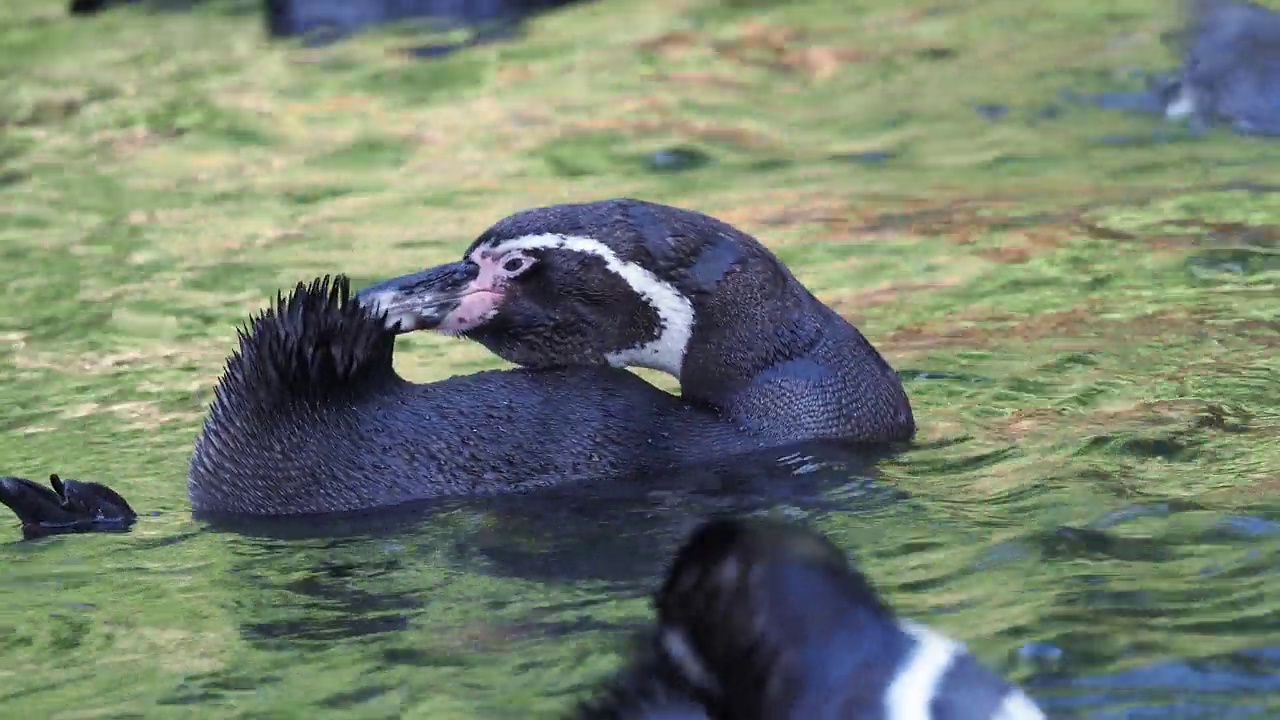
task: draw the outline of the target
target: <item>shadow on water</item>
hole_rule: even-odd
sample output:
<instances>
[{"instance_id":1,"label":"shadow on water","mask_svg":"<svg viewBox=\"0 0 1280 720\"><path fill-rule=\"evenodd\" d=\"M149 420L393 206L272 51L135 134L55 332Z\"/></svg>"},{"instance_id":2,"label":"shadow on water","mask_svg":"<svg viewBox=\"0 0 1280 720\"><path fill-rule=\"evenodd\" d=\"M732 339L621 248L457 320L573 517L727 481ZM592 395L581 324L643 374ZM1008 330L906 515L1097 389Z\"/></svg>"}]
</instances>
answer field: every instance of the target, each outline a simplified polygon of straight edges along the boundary
<instances>
[{"instance_id":1,"label":"shadow on water","mask_svg":"<svg viewBox=\"0 0 1280 720\"><path fill-rule=\"evenodd\" d=\"M206 584L194 613L222 613L239 650L217 663L194 662L181 651L166 650L195 667L149 695L158 706L243 707L276 713L284 703L356 717L390 717L370 709L383 703L434 703L445 686L485 717L506 717L512 696L537 697L542 711L566 706L613 665L583 665L582 656L607 658L649 618L647 596L675 546L697 521L717 513L778 513L816 525L850 550L904 615L932 622L957 613L982 656L984 617L1005 612L998 644L1019 647L1001 668L1019 678L1056 718L1251 718L1280 704L1280 623L1261 601L1280 558L1280 518L1209 511L1192 501L1147 497L1100 513L1090 522L1062 523L1043 502L1070 487L1119 487L1125 480L1114 470L1057 478L1050 471L1039 486L983 495L961 490L1019 460L1018 444L993 447L977 437L930 441L886 460L822 445L723 466L653 477L637 483L453 501L362 516L311 517L294 522L209 518L180 530L155 526L173 517L145 517L134 532L95 552L93 535L24 544L3 587L57 588L51 617L0 632L8 647L23 642L82 681L98 672L92 652L79 664L69 654L105 641L96 632L107 609L77 589L112 577L149 596L107 591L116 610L175 602L173 579ZM1157 437L1116 430L1086 449L1187 460ZM980 604L967 599L974 583L1018 586L1007 598L980 593ZM911 480L949 486L948 501L914 496ZM919 373L935 382L973 383L964 374ZM46 554L79 541L70 566ZM1017 530L994 544L984 529L1003 524ZM26 686L24 693L51 693L51 687ZM117 647L141 628L110 639ZM1203 648L1177 643L1203 637ZM104 702L104 689L85 686ZM1179 660L1134 662L1152 656Z\"/></svg>"},{"instance_id":2,"label":"shadow on water","mask_svg":"<svg viewBox=\"0 0 1280 720\"><path fill-rule=\"evenodd\" d=\"M780 513L811 518L834 511L851 516L899 505L905 494L875 481L873 455L832 446L813 445L729 464L651 477L627 486L612 484L445 502L387 512L264 522L232 517L203 518L204 527L182 541L217 542L229 556L217 582L230 600L239 640L275 660L186 678L161 704L219 704L238 694L311 675L335 653L349 653L343 667L359 673L359 680L336 684L334 694L314 699L318 709L358 707L397 690L397 672L479 672L509 647L535 643L570 650L595 637L604 653L645 624L648 594L679 541L705 516L720 513ZM570 695L590 686L599 673L570 672L554 655L540 660L521 655L522 676L541 671L561 678L563 685L540 688L552 704L569 705ZM504 669L506 681L469 680L495 693L510 683L510 669ZM630 603L640 613L618 609Z\"/></svg>"},{"instance_id":3,"label":"shadow on water","mask_svg":"<svg viewBox=\"0 0 1280 720\"><path fill-rule=\"evenodd\" d=\"M903 492L876 482L874 463L884 454L826 444L804 444L783 451L736 459L732 462L647 477L630 484L608 483L544 489L525 494L449 500L405 506L388 511L265 521L243 517L204 517L210 528L264 544L321 541L338 547L369 542L391 543L450 527L464 532L456 541L433 544L433 552L443 551L450 561L471 571L538 582L604 581L625 586L652 581L685 534L710 514L776 512L805 517L825 512L869 510L906 498Z\"/></svg>"},{"instance_id":4,"label":"shadow on water","mask_svg":"<svg viewBox=\"0 0 1280 720\"><path fill-rule=\"evenodd\" d=\"M1203 658L1194 661L1178 660L1139 667L1109 675L1083 678L1042 677L1026 685L1027 689L1042 699L1042 705L1051 717L1087 717L1093 720L1241 720L1274 717L1280 705L1280 647L1270 647Z\"/></svg>"},{"instance_id":5,"label":"shadow on water","mask_svg":"<svg viewBox=\"0 0 1280 720\"><path fill-rule=\"evenodd\" d=\"M68 11L71 15L82 16L89 16L118 7L131 5L140 7L150 12L187 12L201 5L214 5L221 11L229 14L250 15L262 12L264 3L259 0L69 0Z\"/></svg>"},{"instance_id":6,"label":"shadow on water","mask_svg":"<svg viewBox=\"0 0 1280 720\"><path fill-rule=\"evenodd\" d=\"M901 556L962 548L966 522L950 522L945 508L918 503L881 476L871 458L828 447L811 447L777 457L655 478L622 489L615 485L444 503L389 513L257 526L221 518L209 525L232 550L228 574L241 640L278 659L280 674L292 663L315 664L336 645L359 642L363 680L315 702L324 709L356 706L395 691L395 671L473 671L510 646L571 646L601 637L604 649L643 626L649 592L675 545L700 518L717 513L779 513L821 525L824 517L837 518L858 557ZM1257 516L1223 516L1186 501L1135 502L1083 524L1047 524L980 552L973 563L960 562L939 577L877 577L896 598L918 598L1024 562L1058 569L1058 582L1031 597L1010 598L1016 608L1035 604L1036 622L1004 670L1017 672L1054 717L1123 718L1246 718L1277 707L1280 619L1256 612L1260 595L1273 579L1280 550L1280 522ZM1017 448L981 449L962 439L922 445L901 459L919 477L937 479L983 474L1017 456ZM1136 666L1125 660L1132 655L1187 656L1185 649L1152 645L1157 630L1173 625L1181 636L1251 637L1256 648ZM258 688L280 679L266 671L252 677L224 673L189 680L168 702L205 703L241 686ZM1159 587L1135 579L1137 567L1168 568ZM1016 514L1019 504L1039 502L1034 492L1005 495L1000 503ZM886 545L880 530L887 523L917 529ZM591 686L589 673L550 693L559 696ZM527 660L526 671L554 672L562 660ZM950 609L929 600L933 613L963 612L964 602ZM620 603L640 611L619 613ZM421 641L424 624L433 640Z\"/></svg>"}]
</instances>

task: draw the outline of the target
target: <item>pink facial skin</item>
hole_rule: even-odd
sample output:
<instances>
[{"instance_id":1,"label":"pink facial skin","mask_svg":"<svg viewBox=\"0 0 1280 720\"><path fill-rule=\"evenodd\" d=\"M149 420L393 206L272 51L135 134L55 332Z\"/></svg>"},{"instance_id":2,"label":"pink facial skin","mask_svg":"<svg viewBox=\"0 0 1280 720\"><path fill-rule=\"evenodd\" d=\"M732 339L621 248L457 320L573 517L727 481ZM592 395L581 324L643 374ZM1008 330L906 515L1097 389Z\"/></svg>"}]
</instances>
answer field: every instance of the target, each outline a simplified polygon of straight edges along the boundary
<instances>
[{"instance_id":1,"label":"pink facial skin","mask_svg":"<svg viewBox=\"0 0 1280 720\"><path fill-rule=\"evenodd\" d=\"M468 259L479 267L478 276L463 290L458 307L447 314L437 327L437 331L449 334L459 334L479 326L491 319L498 313L510 281L533 266L534 258L518 250L497 254L488 249L477 248Z\"/></svg>"}]
</instances>

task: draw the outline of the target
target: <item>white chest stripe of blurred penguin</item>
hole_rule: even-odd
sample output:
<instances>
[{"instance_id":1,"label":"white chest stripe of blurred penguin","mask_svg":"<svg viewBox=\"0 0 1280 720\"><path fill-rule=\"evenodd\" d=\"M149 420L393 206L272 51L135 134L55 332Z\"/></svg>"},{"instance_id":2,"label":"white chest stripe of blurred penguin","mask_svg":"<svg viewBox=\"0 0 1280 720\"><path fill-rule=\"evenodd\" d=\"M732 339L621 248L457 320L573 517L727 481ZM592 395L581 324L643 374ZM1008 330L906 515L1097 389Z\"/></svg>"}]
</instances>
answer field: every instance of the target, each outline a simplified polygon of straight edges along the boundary
<instances>
[{"instance_id":1,"label":"white chest stripe of blurred penguin","mask_svg":"<svg viewBox=\"0 0 1280 720\"><path fill-rule=\"evenodd\" d=\"M959 643L918 623L902 620L899 626L917 641L917 645L909 656L885 694L886 720L932 720L930 707L948 669L956 659L965 652L965 648Z\"/></svg>"},{"instance_id":2,"label":"white chest stripe of blurred penguin","mask_svg":"<svg viewBox=\"0 0 1280 720\"><path fill-rule=\"evenodd\" d=\"M967 648L962 644L921 624L903 619L899 624L903 631L916 640L917 644L885 693L884 706L886 720L936 720L932 707L953 664L968 654ZM989 720L1044 720L1044 714L1020 688L1011 687L1001 704Z\"/></svg>"},{"instance_id":3,"label":"white chest stripe of blurred penguin","mask_svg":"<svg viewBox=\"0 0 1280 720\"><path fill-rule=\"evenodd\" d=\"M478 248L500 254L519 249L562 249L591 255L603 259L606 269L619 277L657 313L660 326L659 335L647 343L608 354L606 360L615 367L637 366L663 371L679 379L694 326L694 309L691 301L671 284L663 281L647 268L633 262L625 261L605 243L590 237L547 233L523 236L494 243Z\"/></svg>"},{"instance_id":4,"label":"white chest stripe of blurred penguin","mask_svg":"<svg viewBox=\"0 0 1280 720\"><path fill-rule=\"evenodd\" d=\"M676 665L684 675L685 679L697 687L717 695L721 690L713 675L709 672L688 641L686 636L680 628L666 627L660 632L659 639L668 659Z\"/></svg>"},{"instance_id":5,"label":"white chest stripe of blurred penguin","mask_svg":"<svg viewBox=\"0 0 1280 720\"><path fill-rule=\"evenodd\" d=\"M1009 693L992 720L1045 720L1045 715L1035 703L1020 689L1014 688Z\"/></svg>"}]
</instances>

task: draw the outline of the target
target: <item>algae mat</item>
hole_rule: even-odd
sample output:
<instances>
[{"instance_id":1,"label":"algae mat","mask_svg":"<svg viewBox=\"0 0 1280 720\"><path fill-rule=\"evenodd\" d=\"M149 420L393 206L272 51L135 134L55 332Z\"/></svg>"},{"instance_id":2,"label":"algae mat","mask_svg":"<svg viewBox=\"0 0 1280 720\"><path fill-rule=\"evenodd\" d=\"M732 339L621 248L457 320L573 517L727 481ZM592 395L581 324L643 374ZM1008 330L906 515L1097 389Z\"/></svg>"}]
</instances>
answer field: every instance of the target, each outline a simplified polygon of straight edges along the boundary
<instances>
[{"instance_id":1,"label":"algae mat","mask_svg":"<svg viewBox=\"0 0 1280 720\"><path fill-rule=\"evenodd\" d=\"M901 611L957 635L1063 717L1261 717L1278 711L1280 404L1280 197L1274 185L1280 146L1218 132L1196 141L1115 143L1152 133L1153 120L1061 105L1058 92L1121 88L1134 67L1174 63L1161 38L1177 21L1165 3L1138 1L1047 6L1003 0L909 6L888 2L600 1L537 17L521 38L422 63L401 50L421 43L420 30L389 30L321 50L265 42L252 3L203 3L190 13L149 13L147 4L71 21L60 3L8 0L0 8L0 249L7 309L0 321L0 471L37 478L49 472L108 481L148 515L127 535L78 536L0 546L0 716L49 718L553 717L618 663L625 633L648 616L643 594L696 506L552 509L457 505L424 522L328 539L213 532L189 519L183 483L187 454L238 324L283 286L338 270L361 283L454 257L489 222L527 206L624 194L693 207L740 225L768 242L817 294L859 324L905 375L921 426L918 448L880 467L872 485L903 492L904 500L877 503L854 471L826 468L825 504L784 497L767 508L807 517L853 551ZM408 337L396 358L402 373L422 381L499 365L483 351L457 340Z\"/></svg>"}]
</instances>

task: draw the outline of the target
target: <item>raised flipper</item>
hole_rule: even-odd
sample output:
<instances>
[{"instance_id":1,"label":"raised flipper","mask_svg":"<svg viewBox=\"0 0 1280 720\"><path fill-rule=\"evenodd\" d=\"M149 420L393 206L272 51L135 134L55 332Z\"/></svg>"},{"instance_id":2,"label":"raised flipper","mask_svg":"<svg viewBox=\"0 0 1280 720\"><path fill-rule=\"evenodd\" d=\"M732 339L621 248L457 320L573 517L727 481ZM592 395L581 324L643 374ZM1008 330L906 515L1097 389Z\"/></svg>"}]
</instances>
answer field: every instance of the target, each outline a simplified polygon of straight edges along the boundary
<instances>
[{"instance_id":1,"label":"raised flipper","mask_svg":"<svg viewBox=\"0 0 1280 720\"><path fill-rule=\"evenodd\" d=\"M49 480L52 490L24 478L10 477L0 478L0 502L13 511L21 522L24 537L28 539L54 534L88 532L119 532L127 530L136 520L137 515L124 498L101 483L72 480L63 480L56 474L51 474Z\"/></svg>"}]
</instances>

